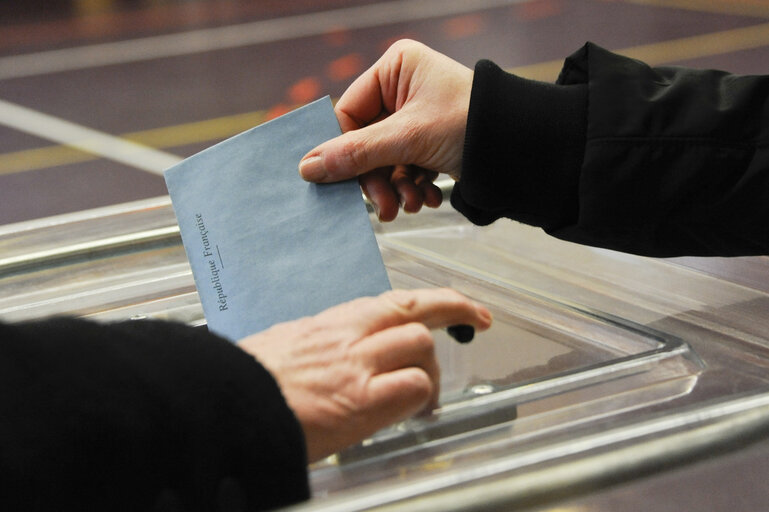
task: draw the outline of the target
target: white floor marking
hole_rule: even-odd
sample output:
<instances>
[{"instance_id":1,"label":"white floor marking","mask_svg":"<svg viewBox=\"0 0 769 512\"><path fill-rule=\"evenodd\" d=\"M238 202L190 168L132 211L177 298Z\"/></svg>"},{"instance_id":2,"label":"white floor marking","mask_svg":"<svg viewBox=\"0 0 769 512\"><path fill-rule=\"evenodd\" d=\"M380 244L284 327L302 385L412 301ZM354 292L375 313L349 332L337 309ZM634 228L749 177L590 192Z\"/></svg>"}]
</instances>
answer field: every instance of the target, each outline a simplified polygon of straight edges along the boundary
<instances>
[{"instance_id":1,"label":"white floor marking","mask_svg":"<svg viewBox=\"0 0 769 512\"><path fill-rule=\"evenodd\" d=\"M340 27L359 29L461 14L526 2L532 0L395 0L387 2L220 27L121 41L4 57L0 58L0 80L32 76L169 57L185 55L320 35Z\"/></svg>"},{"instance_id":2,"label":"white floor marking","mask_svg":"<svg viewBox=\"0 0 769 512\"><path fill-rule=\"evenodd\" d=\"M42 138L79 149L129 166L160 175L167 168L182 160L181 157L155 149L92 129L9 102L0 99L0 124Z\"/></svg>"}]
</instances>

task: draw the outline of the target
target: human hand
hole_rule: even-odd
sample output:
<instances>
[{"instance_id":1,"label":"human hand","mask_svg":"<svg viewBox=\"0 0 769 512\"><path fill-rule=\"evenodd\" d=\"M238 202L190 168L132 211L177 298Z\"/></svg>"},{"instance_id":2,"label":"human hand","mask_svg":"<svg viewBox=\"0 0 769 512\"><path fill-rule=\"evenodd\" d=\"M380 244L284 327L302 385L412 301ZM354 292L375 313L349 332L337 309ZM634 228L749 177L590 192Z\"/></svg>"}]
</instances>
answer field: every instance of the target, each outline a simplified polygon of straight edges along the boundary
<instances>
[{"instance_id":1,"label":"human hand","mask_svg":"<svg viewBox=\"0 0 769 512\"><path fill-rule=\"evenodd\" d=\"M492 317L485 307L476 304L457 292L447 289L391 290L377 297L360 298L329 309L315 316L275 325L270 329L243 339L238 345L256 357L276 379L286 400L301 424L305 435L309 461L316 461L364 439L385 426L407 418L423 410L437 406L440 374L434 350L434 340L429 330L456 324L469 324L480 330L488 329Z\"/></svg>"},{"instance_id":2,"label":"human hand","mask_svg":"<svg viewBox=\"0 0 769 512\"><path fill-rule=\"evenodd\" d=\"M392 45L376 63L353 82L336 104L335 111L344 134L311 150L299 164L299 172L307 181L330 182L359 177L361 188L372 203L381 221L391 221L397 216L399 205L407 212L418 212L423 205L438 207L442 200L441 191L432 183L440 172L459 180L466 123L473 77L472 70L416 41L402 40Z\"/></svg>"}]
</instances>

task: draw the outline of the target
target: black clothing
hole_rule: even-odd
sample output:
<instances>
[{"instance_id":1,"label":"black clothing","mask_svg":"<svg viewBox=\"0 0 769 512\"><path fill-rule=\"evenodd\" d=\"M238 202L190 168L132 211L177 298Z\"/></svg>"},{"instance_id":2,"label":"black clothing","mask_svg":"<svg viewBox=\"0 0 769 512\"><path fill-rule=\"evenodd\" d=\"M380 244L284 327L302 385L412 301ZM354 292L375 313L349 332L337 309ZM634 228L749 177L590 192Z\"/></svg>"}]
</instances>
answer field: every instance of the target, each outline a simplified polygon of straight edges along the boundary
<instances>
[{"instance_id":1,"label":"black clothing","mask_svg":"<svg viewBox=\"0 0 769 512\"><path fill-rule=\"evenodd\" d=\"M69 318L0 326L0 501L4 510L122 510L134 512L146 510L262 510L309 498L304 441L301 427L286 404L274 379L251 355L202 329L155 321L137 321L103 325Z\"/></svg>"},{"instance_id":2,"label":"black clothing","mask_svg":"<svg viewBox=\"0 0 769 512\"><path fill-rule=\"evenodd\" d=\"M681 255L724 256L769 254L769 76L738 76L719 71L666 67L652 68L589 43L568 58L556 84L537 82L508 74L489 61L480 61L476 66L467 127L462 174L452 193L452 204L474 223L485 225L504 216L543 228L549 234L569 241L640 254L661 257Z\"/></svg>"},{"instance_id":3,"label":"black clothing","mask_svg":"<svg viewBox=\"0 0 769 512\"><path fill-rule=\"evenodd\" d=\"M676 68L653 68L588 44L568 59L556 85L511 76L486 60L477 64L469 113L462 176L452 192L452 204L474 223L487 224L505 216L544 228L550 234L571 241L653 256L769 254L769 78ZM137 321L103 325L68 318L0 326L0 502L6 510L261 510L309 498L304 437L272 376L247 353L205 331L171 323Z\"/></svg>"}]
</instances>

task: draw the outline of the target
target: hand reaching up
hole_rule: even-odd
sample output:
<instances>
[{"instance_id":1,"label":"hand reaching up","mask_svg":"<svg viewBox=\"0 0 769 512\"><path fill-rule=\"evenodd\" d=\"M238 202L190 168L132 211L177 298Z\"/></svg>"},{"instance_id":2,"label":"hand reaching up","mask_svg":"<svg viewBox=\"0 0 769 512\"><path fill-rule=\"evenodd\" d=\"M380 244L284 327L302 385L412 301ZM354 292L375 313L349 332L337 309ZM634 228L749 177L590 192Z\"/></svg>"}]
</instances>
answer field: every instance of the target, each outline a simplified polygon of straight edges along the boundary
<instances>
[{"instance_id":1,"label":"hand reaching up","mask_svg":"<svg viewBox=\"0 0 769 512\"><path fill-rule=\"evenodd\" d=\"M441 191L432 183L440 172L459 179L466 123L473 77L472 70L417 42L403 40L393 44L376 63L353 82L336 104L335 110L344 134L315 148L304 157L299 166L300 173L307 180L317 182L332 182L358 177L363 190L374 206L381 221L389 221L397 217L399 205L407 212L417 212L424 205L437 208L442 201Z\"/></svg>"}]
</instances>

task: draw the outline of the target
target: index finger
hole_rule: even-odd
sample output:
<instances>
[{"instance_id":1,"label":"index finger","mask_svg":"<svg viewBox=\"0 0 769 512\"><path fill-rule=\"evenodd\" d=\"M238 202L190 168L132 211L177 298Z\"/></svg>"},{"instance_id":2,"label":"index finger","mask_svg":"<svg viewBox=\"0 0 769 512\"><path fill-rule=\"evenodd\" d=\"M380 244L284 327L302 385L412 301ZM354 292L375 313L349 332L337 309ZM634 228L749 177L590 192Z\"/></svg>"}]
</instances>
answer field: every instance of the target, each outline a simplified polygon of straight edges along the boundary
<instances>
[{"instance_id":1,"label":"index finger","mask_svg":"<svg viewBox=\"0 0 769 512\"><path fill-rule=\"evenodd\" d=\"M342 131L347 132L361 128L381 118L384 107L382 92L377 75L375 64L352 82L336 103L335 110Z\"/></svg>"},{"instance_id":2,"label":"index finger","mask_svg":"<svg viewBox=\"0 0 769 512\"><path fill-rule=\"evenodd\" d=\"M343 132L358 129L373 123L394 112L398 109L397 100L399 91L407 90L408 73L403 73L400 47L397 42L389 48L375 63L352 83L336 103L335 111Z\"/></svg>"},{"instance_id":3,"label":"index finger","mask_svg":"<svg viewBox=\"0 0 769 512\"><path fill-rule=\"evenodd\" d=\"M375 297L368 297L354 300L327 310L318 316L331 321L338 320L341 315L358 328L363 336L388 328L413 322L424 323L429 329L437 329L459 324L470 325L479 330L487 330L493 319L488 309L456 291L446 288L436 288L434 289L404 290L392 290Z\"/></svg>"}]
</instances>

